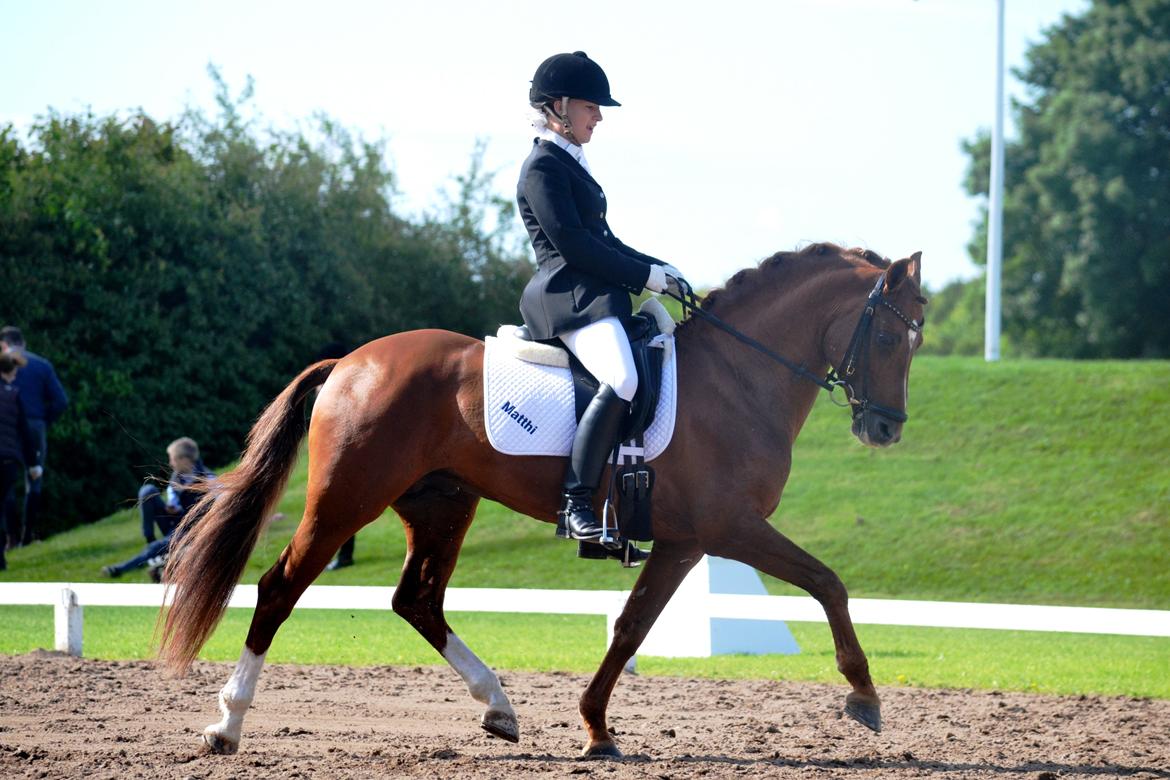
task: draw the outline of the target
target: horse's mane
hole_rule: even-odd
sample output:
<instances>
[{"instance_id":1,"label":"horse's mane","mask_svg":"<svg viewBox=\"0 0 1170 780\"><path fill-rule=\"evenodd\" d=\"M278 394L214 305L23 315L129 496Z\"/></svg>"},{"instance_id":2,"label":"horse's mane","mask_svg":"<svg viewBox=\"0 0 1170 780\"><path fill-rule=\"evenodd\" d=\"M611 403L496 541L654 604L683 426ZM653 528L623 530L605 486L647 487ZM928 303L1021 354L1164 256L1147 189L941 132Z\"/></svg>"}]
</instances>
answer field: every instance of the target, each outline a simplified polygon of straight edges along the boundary
<instances>
[{"instance_id":1,"label":"horse's mane","mask_svg":"<svg viewBox=\"0 0 1170 780\"><path fill-rule=\"evenodd\" d=\"M869 249L859 248L845 248L829 242L813 243L797 251L782 251L760 261L756 267L740 270L727 281L724 286L708 292L704 297L701 308L708 310L718 307L734 306L739 300L757 290L770 279L793 265L793 261L812 257L839 258L855 265L868 265L883 269L888 268L892 262ZM830 268L830 264L826 263L819 268ZM679 327L690 324L689 319Z\"/></svg>"}]
</instances>

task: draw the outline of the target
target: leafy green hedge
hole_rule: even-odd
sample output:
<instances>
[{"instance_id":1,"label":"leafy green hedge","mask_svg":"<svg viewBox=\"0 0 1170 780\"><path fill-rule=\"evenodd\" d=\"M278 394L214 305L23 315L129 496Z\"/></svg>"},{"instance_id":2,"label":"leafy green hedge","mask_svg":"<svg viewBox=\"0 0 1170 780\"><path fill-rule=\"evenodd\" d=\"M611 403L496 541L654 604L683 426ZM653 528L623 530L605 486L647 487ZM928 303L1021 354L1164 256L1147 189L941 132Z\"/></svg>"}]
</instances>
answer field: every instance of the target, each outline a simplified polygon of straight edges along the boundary
<instances>
[{"instance_id":1,"label":"leafy green hedge","mask_svg":"<svg viewBox=\"0 0 1170 780\"><path fill-rule=\"evenodd\" d=\"M441 214L405 219L392 209L393 179L379 144L360 142L326 119L311 134L257 130L240 112L251 91L232 101L220 81L219 116L191 113L171 124L140 114L129 118L49 115L30 128L26 141L11 125L0 129L0 319L23 328L30 349L52 360L71 398L71 408L51 430L47 505L42 534L105 515L134 496L144 475L163 472L165 443L184 434L197 439L210 465L234 460L252 420L271 397L330 342L355 346L387 333L424 326L482 335L515 318L519 291L531 272L530 262L512 234L511 205L492 196L476 150L456 197Z\"/></svg>"}]
</instances>

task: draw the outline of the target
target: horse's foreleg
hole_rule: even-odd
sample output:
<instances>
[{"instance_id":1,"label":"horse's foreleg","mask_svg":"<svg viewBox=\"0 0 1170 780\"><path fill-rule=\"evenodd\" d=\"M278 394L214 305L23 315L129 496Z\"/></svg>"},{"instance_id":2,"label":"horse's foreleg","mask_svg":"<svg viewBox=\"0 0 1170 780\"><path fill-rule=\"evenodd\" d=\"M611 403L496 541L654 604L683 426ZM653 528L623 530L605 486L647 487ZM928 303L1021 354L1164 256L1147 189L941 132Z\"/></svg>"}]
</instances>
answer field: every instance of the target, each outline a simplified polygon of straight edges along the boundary
<instances>
[{"instance_id":1,"label":"horse's foreleg","mask_svg":"<svg viewBox=\"0 0 1170 780\"><path fill-rule=\"evenodd\" d=\"M880 701L870 675L867 660L858 640L848 610L848 596L845 586L832 570L777 531L764 520L752 518L722 527L719 539L706 546L707 553L740 561L768 574L804 589L820 603L825 611L834 641L838 669L854 689L846 698L845 713L878 733L881 728Z\"/></svg>"},{"instance_id":2,"label":"horse's foreleg","mask_svg":"<svg viewBox=\"0 0 1170 780\"><path fill-rule=\"evenodd\" d=\"M607 728L606 717L607 706L614 687L621 673L680 584L702 555L696 544L662 541L656 541L652 553L644 566L614 627L614 638L599 669L581 697L579 707L588 735L588 741L583 752L585 756L617 756L621 754Z\"/></svg>"},{"instance_id":3,"label":"horse's foreleg","mask_svg":"<svg viewBox=\"0 0 1170 780\"><path fill-rule=\"evenodd\" d=\"M404 497L394 504L406 527L408 551L401 578L393 598L393 610L405 619L438 651L465 682L472 697L486 706L480 725L491 734L511 742L518 742L519 732L516 715L496 676L447 625L443 609L443 599L449 579L454 569L464 535L471 522L478 499L455 485L437 486L429 486Z\"/></svg>"}]
</instances>

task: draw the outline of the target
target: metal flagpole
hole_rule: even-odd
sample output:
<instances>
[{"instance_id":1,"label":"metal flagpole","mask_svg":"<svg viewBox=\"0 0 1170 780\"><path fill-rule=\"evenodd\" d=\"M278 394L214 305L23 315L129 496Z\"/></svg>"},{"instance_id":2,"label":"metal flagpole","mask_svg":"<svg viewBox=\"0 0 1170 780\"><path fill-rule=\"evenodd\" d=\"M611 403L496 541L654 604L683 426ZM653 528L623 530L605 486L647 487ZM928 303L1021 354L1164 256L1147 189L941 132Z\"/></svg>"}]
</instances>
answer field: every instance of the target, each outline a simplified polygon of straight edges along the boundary
<instances>
[{"instance_id":1,"label":"metal flagpole","mask_svg":"<svg viewBox=\"0 0 1170 780\"><path fill-rule=\"evenodd\" d=\"M1002 244L1004 153L1003 129L1004 121L1004 26L1005 0L996 0L997 8L996 95L995 120L992 137L987 247L985 339L985 361L998 361L1000 356Z\"/></svg>"}]
</instances>

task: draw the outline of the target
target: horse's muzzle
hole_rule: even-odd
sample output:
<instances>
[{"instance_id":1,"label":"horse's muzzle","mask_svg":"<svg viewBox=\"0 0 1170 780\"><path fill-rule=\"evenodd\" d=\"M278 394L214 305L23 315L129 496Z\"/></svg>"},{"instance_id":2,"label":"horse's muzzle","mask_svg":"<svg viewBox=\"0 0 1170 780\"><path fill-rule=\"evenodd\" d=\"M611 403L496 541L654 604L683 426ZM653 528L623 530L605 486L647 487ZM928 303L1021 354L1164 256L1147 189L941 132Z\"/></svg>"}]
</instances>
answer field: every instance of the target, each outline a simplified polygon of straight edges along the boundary
<instances>
[{"instance_id":1,"label":"horse's muzzle","mask_svg":"<svg viewBox=\"0 0 1170 780\"><path fill-rule=\"evenodd\" d=\"M878 448L891 446L901 440L902 422L890 418L870 410L867 410L853 418L852 429L853 434L865 445Z\"/></svg>"}]
</instances>

